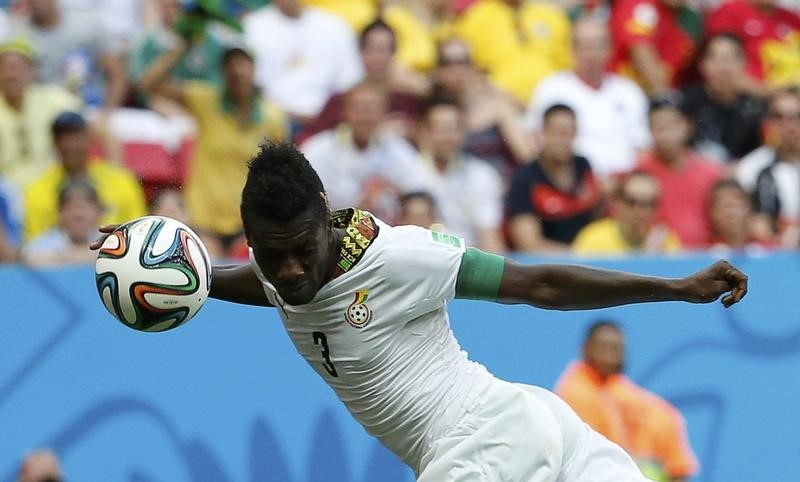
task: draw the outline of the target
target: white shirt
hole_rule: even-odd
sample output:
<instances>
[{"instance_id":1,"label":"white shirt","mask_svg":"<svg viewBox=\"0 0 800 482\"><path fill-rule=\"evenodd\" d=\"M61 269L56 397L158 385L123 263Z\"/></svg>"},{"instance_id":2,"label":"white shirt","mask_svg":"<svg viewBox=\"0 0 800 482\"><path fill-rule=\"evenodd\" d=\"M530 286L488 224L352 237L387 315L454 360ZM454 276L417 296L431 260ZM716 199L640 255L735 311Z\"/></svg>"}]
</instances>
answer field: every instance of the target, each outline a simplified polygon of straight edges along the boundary
<instances>
[{"instance_id":1,"label":"white shirt","mask_svg":"<svg viewBox=\"0 0 800 482\"><path fill-rule=\"evenodd\" d=\"M468 245L476 245L481 231L488 229L499 229L503 214L503 191L502 182L497 170L483 160L473 156L465 155L449 163L445 171L439 171L431 159L423 159L423 163L432 178L433 183L431 193L436 200L441 222L447 232L464 238Z\"/></svg>"},{"instance_id":2,"label":"white shirt","mask_svg":"<svg viewBox=\"0 0 800 482\"><path fill-rule=\"evenodd\" d=\"M561 71L542 80L535 91L526 115L526 121L532 129L540 129L544 110L555 104L564 104L575 110L577 121L577 137L575 143L576 152L589 160L595 174L602 177L630 170L634 167L637 159L637 149L646 149L650 142L647 117L647 98L638 86L630 80L615 74L606 74L599 89L589 86L572 71Z\"/></svg>"},{"instance_id":3,"label":"white shirt","mask_svg":"<svg viewBox=\"0 0 800 482\"><path fill-rule=\"evenodd\" d=\"M475 404L494 379L481 364L469 361L451 332L447 311L447 301L454 299L456 281L464 248L463 240L412 226L391 227L377 220L379 233L353 268L325 284L309 304L300 306L286 305L253 261L254 269L262 282L269 301L277 307L286 329L298 352L331 387L353 416L374 436L418 473L421 458L430 448L432 442L446 434Z\"/></svg>"},{"instance_id":4,"label":"white shirt","mask_svg":"<svg viewBox=\"0 0 800 482\"><path fill-rule=\"evenodd\" d=\"M758 177L763 170L774 162L776 158L776 154L774 149L767 145L763 145L742 158L736 168L736 179L748 193L754 193Z\"/></svg>"},{"instance_id":5,"label":"white shirt","mask_svg":"<svg viewBox=\"0 0 800 482\"><path fill-rule=\"evenodd\" d=\"M379 136L372 140L364 150L358 149L353 143L351 130L341 124L340 127L319 133L309 138L302 144L301 149L320 177L326 189L331 208L335 210L357 205L368 198L378 204L369 206L371 211L383 217L391 217L396 215L398 195L408 192L429 189L432 183L419 160L415 149L401 137L389 134ZM381 191L377 198L371 192Z\"/></svg>"},{"instance_id":6,"label":"white shirt","mask_svg":"<svg viewBox=\"0 0 800 482\"><path fill-rule=\"evenodd\" d=\"M356 38L346 23L333 15L315 8L304 8L300 17L295 19L283 15L276 6L270 5L246 15L243 19L245 41L254 54L256 83L265 90L268 97L289 113L315 117L331 95L350 89L363 75L363 68L359 57Z\"/></svg>"}]
</instances>

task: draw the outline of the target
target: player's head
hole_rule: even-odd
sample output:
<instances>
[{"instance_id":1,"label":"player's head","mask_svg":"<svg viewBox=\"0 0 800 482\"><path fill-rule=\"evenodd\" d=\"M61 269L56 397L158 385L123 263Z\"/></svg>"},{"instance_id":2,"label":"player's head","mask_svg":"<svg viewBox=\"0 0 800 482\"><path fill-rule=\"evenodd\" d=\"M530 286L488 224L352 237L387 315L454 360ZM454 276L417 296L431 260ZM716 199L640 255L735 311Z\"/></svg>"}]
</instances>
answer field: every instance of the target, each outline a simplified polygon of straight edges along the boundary
<instances>
[{"instance_id":1,"label":"player's head","mask_svg":"<svg viewBox=\"0 0 800 482\"><path fill-rule=\"evenodd\" d=\"M329 211L322 182L302 153L289 143L268 142L260 146L260 151L249 163L249 173L242 193L241 214L248 245L252 248L255 260L265 276L274 286L285 302L291 305L299 305L309 303L330 275L334 253L334 238Z\"/></svg>"},{"instance_id":2,"label":"player's head","mask_svg":"<svg viewBox=\"0 0 800 482\"><path fill-rule=\"evenodd\" d=\"M598 372L601 376L606 377L623 372L624 365L624 336L618 325L610 320L601 320L592 324L587 331L583 347L583 360Z\"/></svg>"}]
</instances>

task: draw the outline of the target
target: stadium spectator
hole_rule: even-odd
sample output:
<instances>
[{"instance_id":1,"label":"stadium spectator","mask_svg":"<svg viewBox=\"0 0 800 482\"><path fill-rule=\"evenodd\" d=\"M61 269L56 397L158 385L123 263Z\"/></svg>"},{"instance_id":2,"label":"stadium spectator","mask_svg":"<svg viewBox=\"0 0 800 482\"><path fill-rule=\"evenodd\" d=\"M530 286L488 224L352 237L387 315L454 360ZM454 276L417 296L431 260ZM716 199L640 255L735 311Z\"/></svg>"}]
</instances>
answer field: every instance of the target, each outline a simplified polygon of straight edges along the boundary
<instances>
[{"instance_id":1,"label":"stadium spectator","mask_svg":"<svg viewBox=\"0 0 800 482\"><path fill-rule=\"evenodd\" d=\"M82 104L81 100L59 86L34 83L35 73L33 48L27 41L20 39L12 39L0 45L0 174L21 187L26 183L53 164L55 156L52 149L51 124L58 114L65 110L79 109Z\"/></svg>"},{"instance_id":2,"label":"stadium spectator","mask_svg":"<svg viewBox=\"0 0 800 482\"><path fill-rule=\"evenodd\" d=\"M87 179L97 191L103 208L101 220L103 224L116 224L128 221L146 214L144 195L138 181L131 173L124 169L91 157L89 152L90 140L87 123L81 115L73 112L66 112L59 115L52 124L52 133L56 150L60 162L50 168L40 177L27 186L24 192L24 237L27 241L57 226L59 215L59 187L73 179Z\"/></svg>"},{"instance_id":3,"label":"stadium spectator","mask_svg":"<svg viewBox=\"0 0 800 482\"><path fill-rule=\"evenodd\" d=\"M297 123L303 125L318 115L328 98L336 93L345 91L359 81L363 74L359 59L356 38L348 25L334 15L313 7L303 7L298 0L276 0L272 4L248 14L243 19L244 32L247 43L253 50L256 67L256 83L265 90L266 95L292 116Z\"/></svg>"},{"instance_id":4,"label":"stadium spectator","mask_svg":"<svg viewBox=\"0 0 800 482\"><path fill-rule=\"evenodd\" d=\"M38 235L25 244L22 254L23 262L31 266L52 266L76 264L88 264L95 260L97 252L86 249L88 245L96 236L103 210L97 191L86 178L72 178L60 189L57 196L58 216L57 226Z\"/></svg>"},{"instance_id":5,"label":"stadium spectator","mask_svg":"<svg viewBox=\"0 0 800 482\"><path fill-rule=\"evenodd\" d=\"M542 125L542 152L537 160L518 169L512 178L506 208L509 236L513 248L519 251L567 251L578 232L595 219L601 205L602 197L601 188L593 173L588 161L574 153L573 146L576 134L576 118L572 109L562 104L555 104L544 111Z\"/></svg>"},{"instance_id":6,"label":"stadium spectator","mask_svg":"<svg viewBox=\"0 0 800 482\"><path fill-rule=\"evenodd\" d=\"M710 234L706 207L709 192L714 183L724 175L724 168L719 164L708 160L687 146L691 135L691 124L674 100L665 98L651 102L649 113L649 124L653 141L653 150L642 155L639 162L638 169L651 174L659 181L662 189L662 196L657 218L677 234L683 246L688 249L701 249L708 246Z\"/></svg>"},{"instance_id":7,"label":"stadium spectator","mask_svg":"<svg viewBox=\"0 0 800 482\"><path fill-rule=\"evenodd\" d=\"M394 32L391 27L378 18L366 26L359 36L359 48L365 75L364 81L374 83L388 91L389 101L387 122L391 123L397 134L407 137L413 134L414 122L418 116L423 100L413 91L418 90L408 84L401 73L399 79L395 62L396 41ZM298 144L316 133L333 128L341 122L345 96L343 92L332 96L327 102L318 116L305 127L297 139Z\"/></svg>"},{"instance_id":8,"label":"stadium spectator","mask_svg":"<svg viewBox=\"0 0 800 482\"><path fill-rule=\"evenodd\" d=\"M467 244L489 252L500 253L505 252L506 248L501 232L503 212L503 189L499 174L486 162L464 152L463 145L465 134L465 119L460 105L455 101L432 99L427 106L420 125L419 143L422 162L432 179L431 192L436 199L445 231L463 237Z\"/></svg>"},{"instance_id":9,"label":"stadium spectator","mask_svg":"<svg viewBox=\"0 0 800 482\"><path fill-rule=\"evenodd\" d=\"M722 179L713 186L709 194L708 208L711 225L712 239L711 250L718 252L762 250L771 248L775 246L775 242L769 232L765 234L758 231L755 222L752 199L737 181L733 179Z\"/></svg>"},{"instance_id":10,"label":"stadium spectator","mask_svg":"<svg viewBox=\"0 0 800 482\"><path fill-rule=\"evenodd\" d=\"M20 195L14 185L4 180L0 176L0 264L4 263L15 262L18 258L22 234L22 207Z\"/></svg>"},{"instance_id":11,"label":"stadium spectator","mask_svg":"<svg viewBox=\"0 0 800 482\"><path fill-rule=\"evenodd\" d=\"M462 16L456 26L458 35L467 41L473 53L475 62L479 69L486 71L494 84L514 96L521 106L527 105L538 82L549 74L569 67L571 63L569 46L570 24L566 13L559 7L543 0L477 0Z\"/></svg>"},{"instance_id":12,"label":"stadium spectator","mask_svg":"<svg viewBox=\"0 0 800 482\"><path fill-rule=\"evenodd\" d=\"M743 40L748 80L745 84L754 93L764 93L766 88L785 86L800 83L800 13L795 10L780 7L775 0L732 0L722 4L708 15L705 27L707 36L712 36L719 33L733 33Z\"/></svg>"},{"instance_id":13,"label":"stadium spectator","mask_svg":"<svg viewBox=\"0 0 800 482\"><path fill-rule=\"evenodd\" d=\"M385 2L381 17L393 28L397 35L398 53L398 61L400 65L422 72L430 71L435 67L437 58L436 47L439 43L455 35L455 23L456 17L452 0L397 0Z\"/></svg>"},{"instance_id":14,"label":"stadium spectator","mask_svg":"<svg viewBox=\"0 0 800 482\"><path fill-rule=\"evenodd\" d=\"M737 161L760 145L760 124L765 108L761 100L749 94L744 87L745 83L744 56L743 46L739 38L730 34L718 34L708 39L703 50L699 64L699 69L703 79L702 84L692 86L684 89L681 107L693 122L693 132L692 145L702 155L726 162Z\"/></svg>"},{"instance_id":15,"label":"stadium spectator","mask_svg":"<svg viewBox=\"0 0 800 482\"><path fill-rule=\"evenodd\" d=\"M441 231L441 225L438 220L436 201L430 193L424 191L408 192L400 196L399 203L399 213L396 225L413 225L422 227L428 229Z\"/></svg>"},{"instance_id":16,"label":"stadium spectator","mask_svg":"<svg viewBox=\"0 0 800 482\"><path fill-rule=\"evenodd\" d=\"M661 195L659 182L650 174L634 171L626 176L616 184L616 189L612 198L611 213L609 217L591 223L579 232L572 245L573 251L579 254L592 254L615 255L634 253L667 253L679 251L681 246L677 236L665 226L655 219Z\"/></svg>"},{"instance_id":17,"label":"stadium spectator","mask_svg":"<svg viewBox=\"0 0 800 482\"><path fill-rule=\"evenodd\" d=\"M430 182L426 172L418 161L416 150L401 137L389 132L382 132L381 127L386 115L388 100L386 92L378 86L368 83L362 83L357 85L346 94L344 110L344 121L335 128L313 135L300 146L302 150L325 184L331 207L335 210L355 205L393 223L398 213L397 199L399 195L407 192L428 189Z\"/></svg>"},{"instance_id":18,"label":"stadium spectator","mask_svg":"<svg viewBox=\"0 0 800 482\"><path fill-rule=\"evenodd\" d=\"M689 7L687 0L620 0L613 3L611 19L610 23L615 50L612 63L616 71L629 75L636 79L649 96L661 96L680 84L681 78L692 61L702 28L699 14Z\"/></svg>"},{"instance_id":19,"label":"stadium spectator","mask_svg":"<svg viewBox=\"0 0 800 482\"><path fill-rule=\"evenodd\" d=\"M471 154L486 161L495 166L504 178L508 178L517 165L529 162L534 158L536 147L533 137L525 132L520 113L512 100L487 82L474 66L471 59L469 48L461 39L449 39L438 46L438 66L435 72L436 86L434 90L436 96L455 97L463 104L466 116L467 134L465 142L466 151Z\"/></svg>"},{"instance_id":20,"label":"stadium spectator","mask_svg":"<svg viewBox=\"0 0 800 482\"><path fill-rule=\"evenodd\" d=\"M203 80L219 86L222 84L222 73L217 61L228 48L237 41L236 33L219 21L211 21L202 32L199 39L192 39L191 48L170 72L170 78L177 80ZM181 0L158 0L159 14L159 23L148 28L136 41L129 56L129 73L132 83L137 84L153 62L164 53L174 48L179 41L180 33L188 34L180 31L176 28L182 18ZM159 106L163 99L150 99L149 106L160 111Z\"/></svg>"},{"instance_id":21,"label":"stadium spectator","mask_svg":"<svg viewBox=\"0 0 800 482\"><path fill-rule=\"evenodd\" d=\"M800 246L800 177L797 170L800 165L800 93L796 89L780 91L771 98L765 123L768 137L772 137L772 146L761 151L754 152L752 158L745 158L739 167L738 174L742 183L751 181L753 172L758 172L754 186L754 196L758 213L768 218L773 228L780 235L780 245L785 248L795 249ZM757 170L763 162L763 168Z\"/></svg>"},{"instance_id":22,"label":"stadium spectator","mask_svg":"<svg viewBox=\"0 0 800 482\"><path fill-rule=\"evenodd\" d=\"M29 0L29 19L17 18L13 28L16 33L30 38L37 54L39 80L45 83L60 85L81 97L87 105L101 109L101 125L111 112L122 105L127 93L127 75L123 51L124 41L110 32L102 17L102 13L95 10L74 10L61 8L57 0Z\"/></svg>"},{"instance_id":23,"label":"stadium spectator","mask_svg":"<svg viewBox=\"0 0 800 482\"><path fill-rule=\"evenodd\" d=\"M190 49L190 43L181 41L177 47L160 56L143 76L141 86L146 93L154 92L178 102L191 113L197 124L197 140L189 167L185 193L191 223L199 230L212 257L226 257L232 246L242 238L242 227L239 212L239 198L247 173L247 163L260 142L266 139L283 139L289 136L289 123L285 114L275 105L264 98L254 84L254 63L251 54L243 48L232 47L225 51L220 61L223 77L223 85L219 87L207 82L197 80L180 82L168 79L169 73Z\"/></svg>"},{"instance_id":24,"label":"stadium spectator","mask_svg":"<svg viewBox=\"0 0 800 482\"><path fill-rule=\"evenodd\" d=\"M764 133L764 143L741 160L736 169L737 180L748 193L754 193L759 175L763 170L773 164L779 159L785 159L790 162L800 158L800 138L797 119L792 117L799 111L800 93L795 89L779 89L768 99L766 112L762 120L761 128Z\"/></svg>"},{"instance_id":25,"label":"stadium spectator","mask_svg":"<svg viewBox=\"0 0 800 482\"><path fill-rule=\"evenodd\" d=\"M627 78L608 72L612 49L610 35L604 22L590 17L576 20L572 28L572 48L574 63L572 70L559 72L544 79L536 89L527 112L528 125L534 129L539 129L542 114L547 107L559 103L570 106L576 112L578 128L575 146L576 152L588 159L596 175L602 179L632 169L636 162L637 152L649 146L649 133L646 126L647 112L647 98L636 84Z\"/></svg>"},{"instance_id":26,"label":"stadium spectator","mask_svg":"<svg viewBox=\"0 0 800 482\"><path fill-rule=\"evenodd\" d=\"M150 214L160 216L165 216L179 221L185 224L189 224L189 218L182 192L178 188L164 188L158 191L153 197L150 203L149 210Z\"/></svg>"},{"instance_id":27,"label":"stadium spectator","mask_svg":"<svg viewBox=\"0 0 800 482\"><path fill-rule=\"evenodd\" d=\"M593 324L588 330L582 349L582 359L569 365L558 381L555 390L578 414L590 426L628 451L646 475L653 480L678 482L686 480L698 471L698 463L687 438L684 419L678 410L659 396L637 385L623 374L625 362L625 346L624 335L617 324L609 320L603 320Z\"/></svg>"},{"instance_id":28,"label":"stadium spectator","mask_svg":"<svg viewBox=\"0 0 800 482\"><path fill-rule=\"evenodd\" d=\"M55 454L50 450L37 450L27 455L20 466L17 478L17 482L60 482L62 479L62 474L59 462Z\"/></svg>"}]
</instances>

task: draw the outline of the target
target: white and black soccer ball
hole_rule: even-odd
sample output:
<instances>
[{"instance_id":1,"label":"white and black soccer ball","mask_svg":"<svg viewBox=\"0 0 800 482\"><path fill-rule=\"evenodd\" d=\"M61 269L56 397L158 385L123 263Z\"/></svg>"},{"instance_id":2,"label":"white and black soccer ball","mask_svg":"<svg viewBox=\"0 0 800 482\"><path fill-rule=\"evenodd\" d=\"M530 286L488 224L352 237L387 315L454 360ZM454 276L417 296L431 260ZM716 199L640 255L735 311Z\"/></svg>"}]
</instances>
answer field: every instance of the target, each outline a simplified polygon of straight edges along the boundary
<instances>
[{"instance_id":1,"label":"white and black soccer ball","mask_svg":"<svg viewBox=\"0 0 800 482\"><path fill-rule=\"evenodd\" d=\"M191 319L203 305L209 293L211 280L210 258L201 240L191 229L179 221L161 216L146 216L122 225L109 235L99 250L96 266L96 282L98 293L109 312L128 327L142 331L157 332L176 328Z\"/></svg>"}]
</instances>

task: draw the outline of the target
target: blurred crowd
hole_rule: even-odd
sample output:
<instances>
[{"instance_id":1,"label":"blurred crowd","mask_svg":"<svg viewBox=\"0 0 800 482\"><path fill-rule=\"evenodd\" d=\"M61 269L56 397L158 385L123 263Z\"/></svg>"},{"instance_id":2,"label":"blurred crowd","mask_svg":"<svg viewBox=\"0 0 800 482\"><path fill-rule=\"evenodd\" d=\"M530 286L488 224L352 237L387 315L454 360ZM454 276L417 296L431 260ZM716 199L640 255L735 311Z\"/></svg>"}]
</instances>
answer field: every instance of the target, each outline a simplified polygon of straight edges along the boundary
<instances>
[{"instance_id":1,"label":"blurred crowd","mask_svg":"<svg viewBox=\"0 0 800 482\"><path fill-rule=\"evenodd\" d=\"M0 262L23 262L38 266L92 262L86 246L100 223L118 223L149 213L171 216L194 226L215 258L247 258L238 205L249 159L264 139L296 141L326 185L332 209L359 206L394 224L416 224L453 233L488 251L604 255L692 251L757 251L800 248L800 8L796 0L77 0L0 0L0 253Z\"/></svg>"}]
</instances>

